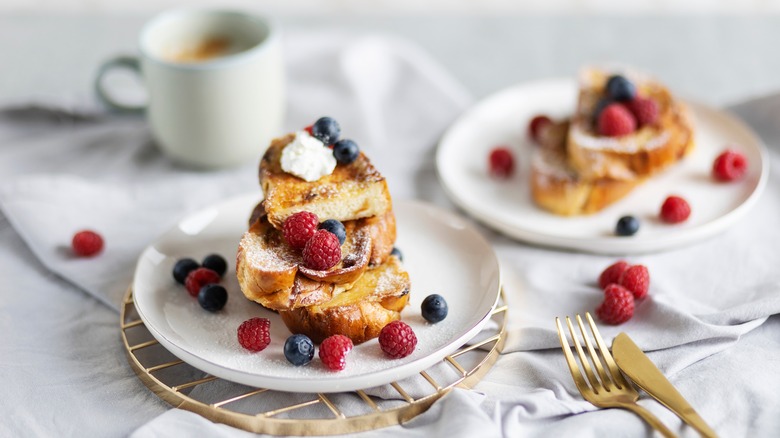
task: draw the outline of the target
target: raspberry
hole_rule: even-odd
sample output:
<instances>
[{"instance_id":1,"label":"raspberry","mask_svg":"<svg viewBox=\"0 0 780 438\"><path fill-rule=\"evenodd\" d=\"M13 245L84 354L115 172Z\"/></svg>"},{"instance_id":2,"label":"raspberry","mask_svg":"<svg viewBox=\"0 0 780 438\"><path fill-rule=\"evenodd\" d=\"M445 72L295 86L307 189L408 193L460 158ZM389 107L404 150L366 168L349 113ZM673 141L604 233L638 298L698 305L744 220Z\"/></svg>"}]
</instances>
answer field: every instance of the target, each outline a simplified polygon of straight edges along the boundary
<instances>
[{"instance_id":1,"label":"raspberry","mask_svg":"<svg viewBox=\"0 0 780 438\"><path fill-rule=\"evenodd\" d=\"M634 265L625 270L619 280L619 285L624 287L632 293L635 299L643 299L648 293L650 279L647 267L643 265Z\"/></svg>"},{"instance_id":2,"label":"raspberry","mask_svg":"<svg viewBox=\"0 0 780 438\"><path fill-rule=\"evenodd\" d=\"M305 211L301 211L289 216L285 221L282 228L283 235L288 244L292 247L298 249L303 249L307 242L314 234L317 229L319 222L318 217L313 213Z\"/></svg>"},{"instance_id":3,"label":"raspberry","mask_svg":"<svg viewBox=\"0 0 780 438\"><path fill-rule=\"evenodd\" d=\"M266 348L270 343L270 321L265 318L256 317L245 321L238 327L237 332L238 341L242 347L254 352L259 352Z\"/></svg>"},{"instance_id":4,"label":"raspberry","mask_svg":"<svg viewBox=\"0 0 780 438\"><path fill-rule=\"evenodd\" d=\"M494 177L502 179L511 177L514 170L514 159L511 151L505 147L497 147L490 152L489 159L489 173Z\"/></svg>"},{"instance_id":5,"label":"raspberry","mask_svg":"<svg viewBox=\"0 0 780 438\"><path fill-rule=\"evenodd\" d=\"M304 132L305 131L310 135L312 135L312 131L313 125L309 125L304 128Z\"/></svg>"},{"instance_id":6,"label":"raspberry","mask_svg":"<svg viewBox=\"0 0 780 438\"><path fill-rule=\"evenodd\" d=\"M684 221L691 215L691 209L689 204L683 198L676 196L668 196L662 205L660 212L660 217L662 221L669 223L679 223Z\"/></svg>"},{"instance_id":7,"label":"raspberry","mask_svg":"<svg viewBox=\"0 0 780 438\"><path fill-rule=\"evenodd\" d=\"M417 344L417 338L411 327L400 320L396 320L391 322L382 328L379 335L379 343L382 351L393 358L402 358L411 354L414 350Z\"/></svg>"},{"instance_id":8,"label":"raspberry","mask_svg":"<svg viewBox=\"0 0 780 438\"><path fill-rule=\"evenodd\" d=\"M609 284L618 283L620 279L624 272L628 269L630 265L624 260L620 260L606 268L600 275L598 281L599 287L603 289L607 287Z\"/></svg>"},{"instance_id":9,"label":"raspberry","mask_svg":"<svg viewBox=\"0 0 780 438\"><path fill-rule=\"evenodd\" d=\"M316 231L306 244L303 250L303 260L306 267L316 270L327 270L339 263L341 259L341 246L337 236L326 230L322 229Z\"/></svg>"},{"instance_id":10,"label":"raspberry","mask_svg":"<svg viewBox=\"0 0 780 438\"><path fill-rule=\"evenodd\" d=\"M745 175L747 168L747 161L744 155L737 151L732 149L727 149L718 156L713 163L712 174L716 180L725 182L739 180Z\"/></svg>"},{"instance_id":11,"label":"raspberry","mask_svg":"<svg viewBox=\"0 0 780 438\"><path fill-rule=\"evenodd\" d=\"M533 117L529 124L528 129L528 134L531 139L537 142L539 141L539 136L542 126L552 123L552 120L548 116L544 115L538 115Z\"/></svg>"},{"instance_id":12,"label":"raspberry","mask_svg":"<svg viewBox=\"0 0 780 438\"><path fill-rule=\"evenodd\" d=\"M210 269L201 267L190 272L185 279L185 287L191 296L195 297L198 296L200 289L207 284L217 284L220 280L219 274Z\"/></svg>"},{"instance_id":13,"label":"raspberry","mask_svg":"<svg viewBox=\"0 0 780 438\"><path fill-rule=\"evenodd\" d=\"M628 108L634 116L639 126L651 125L657 123L659 116L659 110L657 102L648 98L637 97L626 104Z\"/></svg>"},{"instance_id":14,"label":"raspberry","mask_svg":"<svg viewBox=\"0 0 780 438\"><path fill-rule=\"evenodd\" d=\"M597 125L599 134L612 137L627 135L635 131L637 123L633 115L623 104L613 103L606 106L598 116Z\"/></svg>"},{"instance_id":15,"label":"raspberry","mask_svg":"<svg viewBox=\"0 0 780 438\"><path fill-rule=\"evenodd\" d=\"M605 323L615 325L623 323L627 321L633 316L634 310L634 296L630 291L619 285L615 284L609 284L605 290L605 299L602 304L597 307L596 312L597 316Z\"/></svg>"},{"instance_id":16,"label":"raspberry","mask_svg":"<svg viewBox=\"0 0 780 438\"><path fill-rule=\"evenodd\" d=\"M72 239L72 247L73 251L77 256L84 257L90 257L95 255L103 249L104 243L103 238L95 232L90 230L84 230L76 233Z\"/></svg>"},{"instance_id":17,"label":"raspberry","mask_svg":"<svg viewBox=\"0 0 780 438\"><path fill-rule=\"evenodd\" d=\"M351 339L343 335L332 335L321 342L319 349L319 356L321 360L328 369L335 371L343 370L346 366L346 355L352 350L353 346Z\"/></svg>"}]
</instances>

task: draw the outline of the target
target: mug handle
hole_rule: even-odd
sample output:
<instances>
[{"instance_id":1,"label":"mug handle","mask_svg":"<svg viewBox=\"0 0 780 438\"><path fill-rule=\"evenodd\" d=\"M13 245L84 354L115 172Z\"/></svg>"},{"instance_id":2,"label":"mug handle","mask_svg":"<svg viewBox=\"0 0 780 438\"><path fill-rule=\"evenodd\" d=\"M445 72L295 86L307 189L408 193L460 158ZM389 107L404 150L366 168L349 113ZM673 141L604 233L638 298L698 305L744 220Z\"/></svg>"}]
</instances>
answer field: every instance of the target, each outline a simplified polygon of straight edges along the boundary
<instances>
[{"instance_id":1,"label":"mug handle","mask_svg":"<svg viewBox=\"0 0 780 438\"><path fill-rule=\"evenodd\" d=\"M103 86L103 77L110 71L116 68L122 68L130 70L141 76L140 62L138 58L130 56L119 56L101 64L94 82L94 88L97 96L101 103L114 111L122 113L139 114L145 111L147 105L127 105L115 100Z\"/></svg>"}]
</instances>

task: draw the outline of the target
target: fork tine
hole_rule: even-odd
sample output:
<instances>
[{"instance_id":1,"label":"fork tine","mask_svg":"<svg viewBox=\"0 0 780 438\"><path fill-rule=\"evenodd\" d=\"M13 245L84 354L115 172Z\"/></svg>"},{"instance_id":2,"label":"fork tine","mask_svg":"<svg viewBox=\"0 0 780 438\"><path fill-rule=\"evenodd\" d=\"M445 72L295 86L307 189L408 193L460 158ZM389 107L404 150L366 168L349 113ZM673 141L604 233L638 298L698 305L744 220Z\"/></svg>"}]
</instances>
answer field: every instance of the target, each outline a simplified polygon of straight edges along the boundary
<instances>
[{"instance_id":1,"label":"fork tine","mask_svg":"<svg viewBox=\"0 0 780 438\"><path fill-rule=\"evenodd\" d=\"M603 358L608 367L613 378L614 383L621 389L630 387L618 367L610 353L596 326L594 321L589 312L587 311L585 315L596 342Z\"/></svg>"},{"instance_id":2,"label":"fork tine","mask_svg":"<svg viewBox=\"0 0 780 438\"><path fill-rule=\"evenodd\" d=\"M598 394L602 386L598 379L594 373L577 337L570 318L567 315L566 321L576 350L583 368L588 379L591 383L591 386L594 392Z\"/></svg>"},{"instance_id":3,"label":"fork tine","mask_svg":"<svg viewBox=\"0 0 780 438\"><path fill-rule=\"evenodd\" d=\"M555 318L559 338L564 355L568 366L578 389L584 396L589 389L588 385L581 373L573 355L568 341L566 338L564 330L558 317Z\"/></svg>"},{"instance_id":4,"label":"fork tine","mask_svg":"<svg viewBox=\"0 0 780 438\"><path fill-rule=\"evenodd\" d=\"M578 313L575 316L580 330L593 363L601 379L603 385L607 391L609 391L612 383L601 362L598 355L595 351L591 342L590 337L587 333L584 325L582 319Z\"/></svg>"}]
</instances>

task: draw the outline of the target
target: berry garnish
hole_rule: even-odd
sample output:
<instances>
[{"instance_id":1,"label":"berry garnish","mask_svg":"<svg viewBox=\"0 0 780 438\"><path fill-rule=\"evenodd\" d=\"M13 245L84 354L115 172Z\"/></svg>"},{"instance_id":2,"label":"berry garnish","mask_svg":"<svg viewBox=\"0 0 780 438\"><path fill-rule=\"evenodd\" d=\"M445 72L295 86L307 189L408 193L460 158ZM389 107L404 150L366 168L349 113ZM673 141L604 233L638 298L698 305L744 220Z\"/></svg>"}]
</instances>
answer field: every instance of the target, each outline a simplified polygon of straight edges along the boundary
<instances>
[{"instance_id":1,"label":"berry garnish","mask_svg":"<svg viewBox=\"0 0 780 438\"><path fill-rule=\"evenodd\" d=\"M287 338L283 349L285 357L289 362L296 366L301 366L306 364L313 360L315 348L310 338L302 334L295 334Z\"/></svg>"},{"instance_id":2,"label":"berry garnish","mask_svg":"<svg viewBox=\"0 0 780 438\"><path fill-rule=\"evenodd\" d=\"M103 238L96 232L89 230L84 230L76 233L72 239L72 250L77 256L84 257L90 257L95 255L103 249L104 243Z\"/></svg>"},{"instance_id":3,"label":"berry garnish","mask_svg":"<svg viewBox=\"0 0 780 438\"><path fill-rule=\"evenodd\" d=\"M633 115L624 105L617 103L613 103L606 106L597 119L597 128L600 135L615 137L630 134L636 130L636 120Z\"/></svg>"},{"instance_id":4,"label":"berry garnish","mask_svg":"<svg viewBox=\"0 0 780 438\"><path fill-rule=\"evenodd\" d=\"M603 289L607 287L609 284L618 283L620 279L623 274L630 266L626 261L621 260L606 268L600 275L598 281L599 287Z\"/></svg>"},{"instance_id":5,"label":"berry garnish","mask_svg":"<svg viewBox=\"0 0 780 438\"><path fill-rule=\"evenodd\" d=\"M609 284L604 291L605 295L605 300L596 308L596 314L600 320L608 324L616 325L626 322L633 316L635 304L633 294L622 286L615 284Z\"/></svg>"},{"instance_id":6,"label":"berry garnish","mask_svg":"<svg viewBox=\"0 0 780 438\"><path fill-rule=\"evenodd\" d=\"M318 228L323 229L332 233L338 238L340 245L343 245L346 239L346 231L343 223L337 220L333 219L329 219L319 224Z\"/></svg>"},{"instance_id":7,"label":"berry garnish","mask_svg":"<svg viewBox=\"0 0 780 438\"><path fill-rule=\"evenodd\" d=\"M340 134L340 126L332 117L322 117L315 122L312 126L311 132L313 136L323 142L323 144L327 146L336 143Z\"/></svg>"},{"instance_id":8,"label":"berry garnish","mask_svg":"<svg viewBox=\"0 0 780 438\"><path fill-rule=\"evenodd\" d=\"M207 284L201 288L198 294L198 301L201 307L207 311L214 312L221 310L226 304L228 297L226 289L218 284Z\"/></svg>"},{"instance_id":9,"label":"berry garnish","mask_svg":"<svg viewBox=\"0 0 780 438\"><path fill-rule=\"evenodd\" d=\"M379 343L382 351L393 358L402 358L411 354L414 350L417 344L417 338L411 327L403 321L397 320L391 322L382 328L379 335Z\"/></svg>"},{"instance_id":10,"label":"berry garnish","mask_svg":"<svg viewBox=\"0 0 780 438\"><path fill-rule=\"evenodd\" d=\"M183 285L189 273L196 269L200 267L196 261L190 258L184 258L177 261L173 269L173 276L175 280L179 283Z\"/></svg>"},{"instance_id":11,"label":"berry garnish","mask_svg":"<svg viewBox=\"0 0 780 438\"><path fill-rule=\"evenodd\" d=\"M336 142L333 147L333 154L339 164L350 164L358 158L359 154L359 147L353 140L343 139Z\"/></svg>"},{"instance_id":12,"label":"berry garnish","mask_svg":"<svg viewBox=\"0 0 780 438\"><path fill-rule=\"evenodd\" d=\"M338 237L329 231L320 229L316 231L306 244L303 250L303 255L304 265L308 268L320 271L329 269L339 263L341 259L341 247Z\"/></svg>"},{"instance_id":13,"label":"berry garnish","mask_svg":"<svg viewBox=\"0 0 780 438\"><path fill-rule=\"evenodd\" d=\"M211 269L216 272L222 277L226 271L227 267L227 263L225 259L221 256L217 254L210 254L203 259L202 265L203 267Z\"/></svg>"},{"instance_id":14,"label":"berry garnish","mask_svg":"<svg viewBox=\"0 0 780 438\"><path fill-rule=\"evenodd\" d=\"M538 115L532 118L528 126L528 134L530 138L534 141L538 143L541 130L542 126L552 123L552 120L548 116L544 115Z\"/></svg>"},{"instance_id":15,"label":"berry garnish","mask_svg":"<svg viewBox=\"0 0 780 438\"><path fill-rule=\"evenodd\" d=\"M629 216L624 216L619 219L616 225L615 234L619 236L631 236L635 234L639 229L640 225L640 221L636 217L628 215Z\"/></svg>"},{"instance_id":16,"label":"berry garnish","mask_svg":"<svg viewBox=\"0 0 780 438\"><path fill-rule=\"evenodd\" d=\"M718 156L713 163L712 174L716 180L725 182L739 180L744 176L747 170L747 160L743 154L733 149L727 149Z\"/></svg>"},{"instance_id":17,"label":"berry garnish","mask_svg":"<svg viewBox=\"0 0 780 438\"><path fill-rule=\"evenodd\" d=\"M594 108L593 111L593 120L597 122L600 114L607 106L613 103L614 103L614 101L608 98L601 98L597 103Z\"/></svg>"},{"instance_id":18,"label":"berry garnish","mask_svg":"<svg viewBox=\"0 0 780 438\"><path fill-rule=\"evenodd\" d=\"M403 262L403 255L399 248L395 247L394 246L390 254L396 256L399 260L399 261Z\"/></svg>"},{"instance_id":19,"label":"berry garnish","mask_svg":"<svg viewBox=\"0 0 780 438\"><path fill-rule=\"evenodd\" d=\"M352 350L353 346L351 339L343 335L332 335L321 342L319 349L319 356L324 365L329 369L335 371L343 370L346 366L346 355Z\"/></svg>"},{"instance_id":20,"label":"berry garnish","mask_svg":"<svg viewBox=\"0 0 780 438\"><path fill-rule=\"evenodd\" d=\"M306 211L300 211L288 217L283 224L282 231L284 238L290 246L297 249L301 249L305 247L307 241L313 236L317 229L319 222L318 217L313 213Z\"/></svg>"},{"instance_id":21,"label":"berry garnish","mask_svg":"<svg viewBox=\"0 0 780 438\"><path fill-rule=\"evenodd\" d=\"M270 321L265 318L256 317L245 321L237 328L237 335L240 345L249 350L256 352L261 351L267 347L270 343Z\"/></svg>"},{"instance_id":22,"label":"berry garnish","mask_svg":"<svg viewBox=\"0 0 780 438\"><path fill-rule=\"evenodd\" d=\"M648 98L636 97L636 98L626 103L627 108L629 109L634 116L639 126L653 125L658 121L659 115L659 109L656 101Z\"/></svg>"},{"instance_id":23,"label":"berry garnish","mask_svg":"<svg viewBox=\"0 0 780 438\"><path fill-rule=\"evenodd\" d=\"M684 221L691 215L691 207L685 199L677 196L668 196L661 207L660 214L660 219L665 222L670 223L679 223Z\"/></svg>"},{"instance_id":24,"label":"berry garnish","mask_svg":"<svg viewBox=\"0 0 780 438\"><path fill-rule=\"evenodd\" d=\"M313 125L310 125L306 127L305 126L304 131L305 131L310 135L312 135L312 131Z\"/></svg>"},{"instance_id":25,"label":"berry garnish","mask_svg":"<svg viewBox=\"0 0 780 438\"><path fill-rule=\"evenodd\" d=\"M424 319L432 323L436 323L445 319L448 313L448 306L446 300L441 295L435 294L431 294L424 299L421 305L421 313Z\"/></svg>"},{"instance_id":26,"label":"berry garnish","mask_svg":"<svg viewBox=\"0 0 780 438\"><path fill-rule=\"evenodd\" d=\"M514 168L514 158L511 151L505 147L497 147L490 152L489 159L489 173L494 177L502 179L509 178L513 174Z\"/></svg>"},{"instance_id":27,"label":"berry garnish","mask_svg":"<svg viewBox=\"0 0 780 438\"><path fill-rule=\"evenodd\" d=\"M642 299L648 294L650 279L649 272L646 266L642 265L635 265L628 268L622 275L619 281L619 284L631 292L636 299Z\"/></svg>"},{"instance_id":28,"label":"berry garnish","mask_svg":"<svg viewBox=\"0 0 780 438\"><path fill-rule=\"evenodd\" d=\"M191 296L198 296L201 288L208 284L217 284L220 280L220 276L213 270L201 267L190 272L185 279L185 287Z\"/></svg>"},{"instance_id":29,"label":"berry garnish","mask_svg":"<svg viewBox=\"0 0 780 438\"><path fill-rule=\"evenodd\" d=\"M614 75L609 78L606 85L606 93L609 98L616 101L628 101L633 99L636 95L636 87L631 81L620 75Z\"/></svg>"}]
</instances>

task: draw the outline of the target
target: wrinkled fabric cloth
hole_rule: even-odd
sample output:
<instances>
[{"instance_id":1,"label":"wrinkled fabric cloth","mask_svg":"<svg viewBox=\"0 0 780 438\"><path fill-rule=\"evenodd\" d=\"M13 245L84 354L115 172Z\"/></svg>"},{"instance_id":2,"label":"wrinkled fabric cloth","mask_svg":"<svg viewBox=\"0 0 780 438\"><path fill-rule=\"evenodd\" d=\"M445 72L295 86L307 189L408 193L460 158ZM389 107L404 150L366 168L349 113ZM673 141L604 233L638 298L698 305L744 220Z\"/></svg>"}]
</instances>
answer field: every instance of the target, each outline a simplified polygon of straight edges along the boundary
<instances>
[{"instance_id":1,"label":"wrinkled fabric cloth","mask_svg":"<svg viewBox=\"0 0 780 438\"><path fill-rule=\"evenodd\" d=\"M177 166L156 150L142 118L106 116L90 105L53 108L40 105L0 110L0 273L5 283L0 309L0 326L5 330L0 346L0 377L6 392L0 403L9 416L0 424L0 435L165 436L250 436L245 432L212 422L187 411L172 409L146 389L127 365L118 336L117 311L141 250L188 213L235 195L257 190L257 161L234 169L206 173ZM774 371L780 363L780 250L780 228L774 226L780 216L780 132L775 121L780 119L780 95L733 107L769 144L772 173L764 195L750 213L723 234L683 248L628 259L648 266L652 277L650 297L638 304L633 320L618 327L599 327L607 340L626 330L721 436L770 436L779 433L780 378ZM475 224L489 238L500 258L509 309L508 338L502 356L473 391L457 389L424 414L403 425L370 432L374 436L648 436L653 432L632 412L597 409L579 396L561 354L553 318L595 309L603 297L594 280L615 258L528 246ZM285 49L289 81L287 131L299 129L322 115L331 115L367 153L387 179L394 199L420 199L453 210L437 179L434 164L435 145L442 132L472 101L462 87L415 46L393 38L289 34ZM72 233L83 228L96 228L106 237L106 251L95 259L73 259L68 250ZM658 404L644 397L641 402L673 430L685 436L697 435Z\"/></svg>"}]
</instances>

